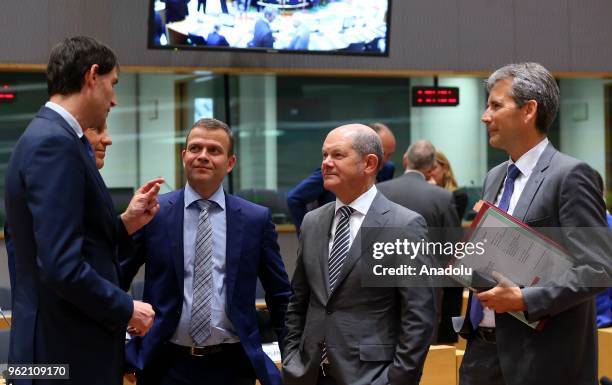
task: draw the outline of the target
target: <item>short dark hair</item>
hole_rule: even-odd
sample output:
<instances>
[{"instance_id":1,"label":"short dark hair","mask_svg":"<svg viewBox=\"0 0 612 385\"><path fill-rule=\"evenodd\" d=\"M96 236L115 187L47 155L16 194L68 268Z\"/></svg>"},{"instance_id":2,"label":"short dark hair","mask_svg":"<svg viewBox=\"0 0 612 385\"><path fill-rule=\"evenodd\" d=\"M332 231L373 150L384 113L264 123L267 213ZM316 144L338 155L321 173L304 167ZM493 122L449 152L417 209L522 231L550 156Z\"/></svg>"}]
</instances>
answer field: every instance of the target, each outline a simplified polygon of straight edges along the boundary
<instances>
[{"instance_id":1,"label":"short dark hair","mask_svg":"<svg viewBox=\"0 0 612 385\"><path fill-rule=\"evenodd\" d=\"M53 47L51 51L46 73L47 83L49 96L58 94L67 95L78 92L82 89L84 82L84 77L88 70L95 64L99 65L98 74L103 75L111 72L113 68L118 67L117 58L115 54L110 48L94 39L89 37L81 36L76 36L64 40Z\"/></svg>"},{"instance_id":2,"label":"short dark hair","mask_svg":"<svg viewBox=\"0 0 612 385\"><path fill-rule=\"evenodd\" d=\"M195 122L194 124L187 134L185 140L185 146L187 148L188 138L192 130L196 128L201 128L207 130L223 130L227 135L229 139L229 147L228 152L229 156L234 155L234 145L235 139L233 134L231 130L227 124L219 120L212 118L202 118Z\"/></svg>"}]
</instances>

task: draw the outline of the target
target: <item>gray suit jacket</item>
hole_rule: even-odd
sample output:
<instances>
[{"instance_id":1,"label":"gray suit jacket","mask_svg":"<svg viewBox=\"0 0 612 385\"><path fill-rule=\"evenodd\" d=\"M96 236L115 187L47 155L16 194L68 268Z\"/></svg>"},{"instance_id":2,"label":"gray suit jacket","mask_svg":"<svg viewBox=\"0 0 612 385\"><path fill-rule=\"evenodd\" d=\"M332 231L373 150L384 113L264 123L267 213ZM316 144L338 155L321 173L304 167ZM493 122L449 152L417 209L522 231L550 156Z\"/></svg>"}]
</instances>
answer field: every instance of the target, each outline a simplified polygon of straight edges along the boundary
<instances>
[{"instance_id":1,"label":"gray suit jacket","mask_svg":"<svg viewBox=\"0 0 612 385\"><path fill-rule=\"evenodd\" d=\"M288 329L283 364L283 376L286 384L316 384L321 356L322 341L325 341L331 367L330 372L338 384L360 385L365 384L418 384L431 338L434 320L433 290L429 287L422 288L406 287L362 287L360 266L366 263L360 250L366 250L376 235L365 237L363 249L360 235L364 228L376 228L375 233L386 227L401 227L417 237L426 237L425 222L421 216L388 200L378 192L350 249L333 293L329 293L328 262L330 231L334 212L333 202L308 213L304 219L299 243L298 260L292 283L295 294L288 308L286 325Z\"/></svg>"},{"instance_id":2,"label":"gray suit jacket","mask_svg":"<svg viewBox=\"0 0 612 385\"><path fill-rule=\"evenodd\" d=\"M545 320L542 331L533 330L506 313L495 313L498 354L506 385L536 385L545 383L559 385L592 385L597 383L597 353L595 315L593 296L600 288L585 287L584 282L610 282L610 252L612 244L609 236L596 239L603 231L585 238L586 232L576 228L606 226L605 208L601 194L595 182L594 171L586 164L559 152L549 143L538 161L517 203L513 216L533 227L562 227L563 236L554 239L572 253L575 266L567 274L556 281L536 287L522 289L527 309L525 314L530 322ZM507 166L506 161L489 171L484 183L484 200L494 202L505 178ZM466 319L461 330L465 336L472 332L471 323Z\"/></svg>"},{"instance_id":3,"label":"gray suit jacket","mask_svg":"<svg viewBox=\"0 0 612 385\"><path fill-rule=\"evenodd\" d=\"M429 237L431 240L450 241L455 240L456 234L447 233L443 232L444 228L452 228L457 229L460 225L452 193L442 188L427 182L422 174L417 172L410 172L396 178L378 184L377 187L381 193L391 201L416 212L423 216L427 223L428 227L436 230L435 235L430 231Z\"/></svg>"}]
</instances>

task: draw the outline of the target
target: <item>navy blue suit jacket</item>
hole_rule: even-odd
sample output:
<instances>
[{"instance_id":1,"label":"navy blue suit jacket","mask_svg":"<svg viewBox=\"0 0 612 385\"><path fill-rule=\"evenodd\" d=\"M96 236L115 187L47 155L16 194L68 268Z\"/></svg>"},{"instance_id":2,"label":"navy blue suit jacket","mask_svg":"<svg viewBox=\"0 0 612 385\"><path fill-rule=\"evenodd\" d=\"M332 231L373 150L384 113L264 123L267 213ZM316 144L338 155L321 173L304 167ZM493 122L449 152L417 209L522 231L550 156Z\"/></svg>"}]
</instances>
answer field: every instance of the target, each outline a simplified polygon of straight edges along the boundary
<instances>
[{"instance_id":1,"label":"navy blue suit jacket","mask_svg":"<svg viewBox=\"0 0 612 385\"><path fill-rule=\"evenodd\" d=\"M286 308L292 293L276 240L277 236L268 209L226 193L227 244L226 249L226 311L261 383L267 385L281 383L279 371L262 349L256 318L255 298L257 278L259 278L266 293L266 301L280 344L284 339L284 325ZM151 304L157 313L154 324L146 336L132 339L126 346L126 358L130 366L144 371L160 347L172 337L178 325L182 309L184 281L184 251L183 242L184 190L181 189L159 196L160 211L150 223L138 232L135 238L137 249L133 257L122 260L126 287L142 264L146 263L143 301Z\"/></svg>"},{"instance_id":2,"label":"navy blue suit jacket","mask_svg":"<svg viewBox=\"0 0 612 385\"><path fill-rule=\"evenodd\" d=\"M336 198L332 192L325 190L323 182L322 172L319 167L309 176L303 180L293 189L287 195L287 202L289 210L295 225L298 232L305 214L309 211L308 205L314 203L315 207L312 208L320 207L327 203L334 201ZM393 162L388 161L383 164L382 168L377 175L377 182L382 182L393 178L395 166Z\"/></svg>"},{"instance_id":3,"label":"navy blue suit jacket","mask_svg":"<svg viewBox=\"0 0 612 385\"><path fill-rule=\"evenodd\" d=\"M224 36L215 31L213 31L208 35L207 40L207 44L210 46L229 46L229 44Z\"/></svg>"},{"instance_id":4,"label":"navy blue suit jacket","mask_svg":"<svg viewBox=\"0 0 612 385\"><path fill-rule=\"evenodd\" d=\"M133 312L133 299L119 287L119 267L116 253L117 247L130 241L125 229L115 215L110 196L98 170L74 131L59 114L44 106L28 126L16 145L7 168L5 202L15 256L13 261L14 279L12 283L13 317L9 358L9 363L38 364L65 363L70 365L70 384L121 384L123 369L123 349L126 326ZM29 384L32 380L18 380L16 384ZM57 382L37 380L37 384Z\"/></svg>"}]
</instances>

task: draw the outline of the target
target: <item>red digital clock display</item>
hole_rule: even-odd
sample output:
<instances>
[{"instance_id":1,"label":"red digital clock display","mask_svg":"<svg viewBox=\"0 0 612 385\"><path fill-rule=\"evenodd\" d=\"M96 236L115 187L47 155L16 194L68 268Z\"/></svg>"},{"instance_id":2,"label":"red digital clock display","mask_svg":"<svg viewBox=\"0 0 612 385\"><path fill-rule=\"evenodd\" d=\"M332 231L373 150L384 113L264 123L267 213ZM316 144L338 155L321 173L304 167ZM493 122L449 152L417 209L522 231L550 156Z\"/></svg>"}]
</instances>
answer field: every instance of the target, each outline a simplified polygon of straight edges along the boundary
<instances>
[{"instance_id":1,"label":"red digital clock display","mask_svg":"<svg viewBox=\"0 0 612 385\"><path fill-rule=\"evenodd\" d=\"M9 85L5 84L0 86L0 103L11 103L15 101L16 94L15 93Z\"/></svg>"},{"instance_id":2,"label":"red digital clock display","mask_svg":"<svg viewBox=\"0 0 612 385\"><path fill-rule=\"evenodd\" d=\"M412 88L412 106L419 107L426 107L430 106L434 107L451 106L457 106L459 103L459 87L430 87L416 86Z\"/></svg>"}]
</instances>

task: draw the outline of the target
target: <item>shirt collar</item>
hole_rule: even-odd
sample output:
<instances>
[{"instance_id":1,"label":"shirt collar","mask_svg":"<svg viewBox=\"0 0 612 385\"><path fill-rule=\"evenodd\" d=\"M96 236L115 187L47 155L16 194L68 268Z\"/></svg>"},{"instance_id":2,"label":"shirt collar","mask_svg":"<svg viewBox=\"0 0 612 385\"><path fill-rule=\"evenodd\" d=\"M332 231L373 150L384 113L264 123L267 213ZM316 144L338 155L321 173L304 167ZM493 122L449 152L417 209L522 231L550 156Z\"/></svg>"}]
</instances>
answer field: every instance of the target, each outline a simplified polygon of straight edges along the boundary
<instances>
[{"instance_id":1,"label":"shirt collar","mask_svg":"<svg viewBox=\"0 0 612 385\"><path fill-rule=\"evenodd\" d=\"M404 173L404 174L415 173L418 175L420 175L424 180L426 179L424 174L421 172L417 170L410 169L406 169Z\"/></svg>"},{"instance_id":2,"label":"shirt collar","mask_svg":"<svg viewBox=\"0 0 612 385\"><path fill-rule=\"evenodd\" d=\"M541 155L544 151L549 142L548 138L545 137L543 140L533 147L519 158L515 163L510 159L508 164L514 164L521 172L521 174L528 178L529 178Z\"/></svg>"},{"instance_id":3,"label":"shirt collar","mask_svg":"<svg viewBox=\"0 0 612 385\"><path fill-rule=\"evenodd\" d=\"M347 204L357 212L365 216L367 213L377 193L376 185L372 185L372 187L353 201ZM339 208L345 205L338 199L336 199L335 206L335 214Z\"/></svg>"},{"instance_id":4,"label":"shirt collar","mask_svg":"<svg viewBox=\"0 0 612 385\"><path fill-rule=\"evenodd\" d=\"M203 198L187 183L185 187L184 196L184 203L186 209L195 202ZM221 184L218 189L214 192L208 200L213 202L224 211L225 209L225 197L224 190Z\"/></svg>"},{"instance_id":5,"label":"shirt collar","mask_svg":"<svg viewBox=\"0 0 612 385\"><path fill-rule=\"evenodd\" d=\"M70 126L75 132L80 139L83 135L83 130L82 128L74 116L68 112L68 111L59 104L49 101L45 103L45 107L51 109L59 114Z\"/></svg>"}]
</instances>

